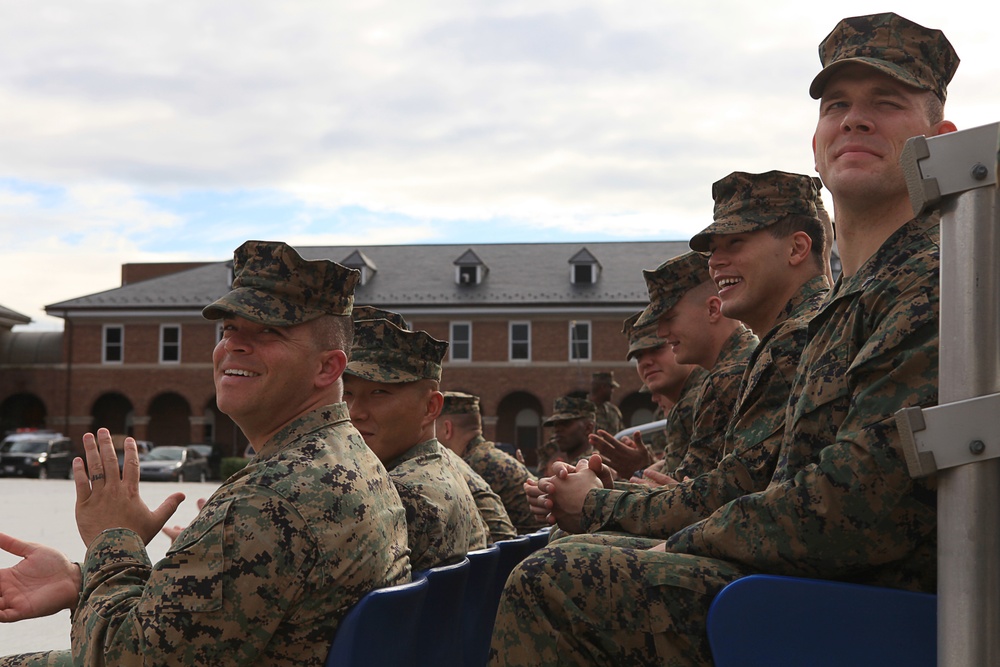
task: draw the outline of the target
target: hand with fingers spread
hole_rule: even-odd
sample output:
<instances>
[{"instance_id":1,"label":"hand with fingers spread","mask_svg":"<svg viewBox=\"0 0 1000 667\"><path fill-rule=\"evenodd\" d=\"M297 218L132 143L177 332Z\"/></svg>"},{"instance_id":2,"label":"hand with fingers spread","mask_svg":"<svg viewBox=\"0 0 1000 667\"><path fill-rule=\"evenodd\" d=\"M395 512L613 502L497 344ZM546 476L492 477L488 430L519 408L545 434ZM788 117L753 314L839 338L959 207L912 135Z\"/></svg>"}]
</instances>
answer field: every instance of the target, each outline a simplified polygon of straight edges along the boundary
<instances>
[{"instance_id":1,"label":"hand with fingers spread","mask_svg":"<svg viewBox=\"0 0 1000 667\"><path fill-rule=\"evenodd\" d=\"M76 515L78 529L84 542L88 547L97 535L110 528L126 528L137 533L146 545L150 542L173 514L185 496L181 493L172 494L155 510L149 510L138 493L139 467L137 447L134 438L125 438L124 462L120 476L117 457L109 431L103 428L97 431L97 437L90 433L84 435L84 446L89 472L89 478L81 459L74 460L73 467L77 494Z\"/></svg>"},{"instance_id":2,"label":"hand with fingers spread","mask_svg":"<svg viewBox=\"0 0 1000 667\"><path fill-rule=\"evenodd\" d=\"M65 609L75 609L78 600L82 578L79 566L71 562L59 551L40 544L22 541L0 532L0 549L21 558L17 564L9 568L0 569L0 622L9 622L51 615Z\"/></svg>"},{"instance_id":3,"label":"hand with fingers spread","mask_svg":"<svg viewBox=\"0 0 1000 667\"><path fill-rule=\"evenodd\" d=\"M616 439L610 432L599 430L589 436L590 443L598 450L621 479L629 478L637 471L650 465L653 461L651 454L642 441L641 433L637 431L631 438L627 437Z\"/></svg>"}]
</instances>

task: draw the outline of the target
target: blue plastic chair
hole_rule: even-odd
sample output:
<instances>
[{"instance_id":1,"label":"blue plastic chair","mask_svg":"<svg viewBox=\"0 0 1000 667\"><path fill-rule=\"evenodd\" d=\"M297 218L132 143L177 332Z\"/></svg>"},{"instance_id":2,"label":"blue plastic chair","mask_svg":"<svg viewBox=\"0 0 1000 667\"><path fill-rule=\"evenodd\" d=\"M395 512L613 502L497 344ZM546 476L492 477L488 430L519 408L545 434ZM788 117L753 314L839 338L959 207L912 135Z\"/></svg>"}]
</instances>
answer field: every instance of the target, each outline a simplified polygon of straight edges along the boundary
<instances>
[{"instance_id":1,"label":"blue plastic chair","mask_svg":"<svg viewBox=\"0 0 1000 667\"><path fill-rule=\"evenodd\" d=\"M325 667L369 667L373 665L392 665L396 667L414 667L417 653L417 627L430 586L426 578L419 574L414 574L413 581L372 591L367 594L349 611L340 624L325 663ZM391 641L387 641L387 628L391 630L392 636Z\"/></svg>"},{"instance_id":2,"label":"blue plastic chair","mask_svg":"<svg viewBox=\"0 0 1000 667\"><path fill-rule=\"evenodd\" d=\"M545 527L527 535L534 551L547 546L549 540L551 527Z\"/></svg>"},{"instance_id":3,"label":"blue plastic chair","mask_svg":"<svg viewBox=\"0 0 1000 667\"><path fill-rule=\"evenodd\" d=\"M753 575L738 580L725 587L713 601L708 614L708 635L716 667L842 667L884 667L890 665L905 665L909 667L933 667L936 663L936 595L838 582L767 575Z\"/></svg>"},{"instance_id":4,"label":"blue plastic chair","mask_svg":"<svg viewBox=\"0 0 1000 667\"><path fill-rule=\"evenodd\" d=\"M467 557L458 563L431 568L425 571L429 586L427 595L417 629L418 641L416 660L417 667L462 667L463 616L464 612L463 605L470 568L470 561ZM382 641L393 641L384 635ZM372 661L368 665L384 664ZM384 624L383 629L392 627Z\"/></svg>"},{"instance_id":5,"label":"blue plastic chair","mask_svg":"<svg viewBox=\"0 0 1000 667\"><path fill-rule=\"evenodd\" d=\"M500 556L500 547L494 544L485 549L470 552L466 555L470 562L470 566L463 606L463 660L466 667L484 667L487 661L492 631L492 621L496 611L495 606L491 609L487 608L493 587Z\"/></svg>"}]
</instances>

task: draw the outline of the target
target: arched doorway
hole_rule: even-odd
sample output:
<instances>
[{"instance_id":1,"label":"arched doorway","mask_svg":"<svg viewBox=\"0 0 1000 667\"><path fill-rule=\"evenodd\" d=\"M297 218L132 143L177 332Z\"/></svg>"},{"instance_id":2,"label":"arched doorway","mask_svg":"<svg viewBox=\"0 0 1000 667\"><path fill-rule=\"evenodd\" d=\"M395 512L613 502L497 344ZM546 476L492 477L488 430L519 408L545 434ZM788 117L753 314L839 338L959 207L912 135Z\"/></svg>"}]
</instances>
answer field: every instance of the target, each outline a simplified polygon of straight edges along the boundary
<instances>
[{"instance_id":1,"label":"arched doorway","mask_svg":"<svg viewBox=\"0 0 1000 667\"><path fill-rule=\"evenodd\" d=\"M509 443L521 450L527 465L532 466L537 463L537 450L541 437L542 405L538 398L528 392L515 392L502 399L498 407L497 434L497 441Z\"/></svg>"},{"instance_id":2,"label":"arched doorway","mask_svg":"<svg viewBox=\"0 0 1000 667\"><path fill-rule=\"evenodd\" d=\"M205 442L217 445L223 456L243 456L247 445L249 441L229 416L219 410L214 399L204 410L205 418Z\"/></svg>"},{"instance_id":3,"label":"arched doorway","mask_svg":"<svg viewBox=\"0 0 1000 667\"><path fill-rule=\"evenodd\" d=\"M95 402L91 410L92 422L89 430L94 433L99 428L106 428L113 434L122 434L134 436L132 421L133 415L133 405L124 395L117 393L108 393L99 397Z\"/></svg>"},{"instance_id":4,"label":"arched doorway","mask_svg":"<svg viewBox=\"0 0 1000 667\"><path fill-rule=\"evenodd\" d=\"M167 445L185 445L190 444L190 423L191 409L186 399L175 393L165 393L154 398L149 409L149 422L147 430L148 437L156 446Z\"/></svg>"},{"instance_id":5,"label":"arched doorway","mask_svg":"<svg viewBox=\"0 0 1000 667\"><path fill-rule=\"evenodd\" d=\"M27 393L20 393L7 397L0 406L0 436L16 429L41 429L46 427L47 412L44 404L37 396Z\"/></svg>"},{"instance_id":6,"label":"arched doorway","mask_svg":"<svg viewBox=\"0 0 1000 667\"><path fill-rule=\"evenodd\" d=\"M623 416L623 423L627 426L634 426L652 421L657 406L653 402L649 393L634 392L624 398L619 406Z\"/></svg>"}]
</instances>

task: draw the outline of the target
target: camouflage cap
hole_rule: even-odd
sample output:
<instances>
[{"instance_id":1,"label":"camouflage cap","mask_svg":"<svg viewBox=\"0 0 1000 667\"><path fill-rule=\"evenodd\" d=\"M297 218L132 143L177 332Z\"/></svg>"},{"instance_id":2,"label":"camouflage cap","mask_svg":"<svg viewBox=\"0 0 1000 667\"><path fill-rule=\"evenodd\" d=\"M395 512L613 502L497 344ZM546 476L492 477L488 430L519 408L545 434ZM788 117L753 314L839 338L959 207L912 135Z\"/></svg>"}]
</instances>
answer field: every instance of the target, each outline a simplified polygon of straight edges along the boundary
<instances>
[{"instance_id":1,"label":"camouflage cap","mask_svg":"<svg viewBox=\"0 0 1000 667\"><path fill-rule=\"evenodd\" d=\"M375 382L388 383L403 383L427 379L440 380L442 373L442 361L449 344L435 339L423 331L410 331L399 327L387 319L356 320L354 344L345 373Z\"/></svg>"},{"instance_id":2,"label":"camouflage cap","mask_svg":"<svg viewBox=\"0 0 1000 667\"><path fill-rule=\"evenodd\" d=\"M631 316L623 322L622 333L627 337L629 344L628 351L625 359L630 360L639 352L644 350L657 348L665 344L665 339L661 338L657 335L657 324L654 322L649 324L644 327L635 327L635 323L643 312L641 311Z\"/></svg>"},{"instance_id":3,"label":"camouflage cap","mask_svg":"<svg viewBox=\"0 0 1000 667\"><path fill-rule=\"evenodd\" d=\"M363 305L359 306L355 306L352 313L354 321L383 319L391 322L401 329L409 329L403 316L395 312L382 309L368 305Z\"/></svg>"},{"instance_id":4,"label":"camouflage cap","mask_svg":"<svg viewBox=\"0 0 1000 667\"><path fill-rule=\"evenodd\" d=\"M781 221L790 216L813 218L823 226L823 218L820 212L825 213L820 192L822 184L819 178L779 171L771 171L761 174L734 172L713 184L712 193L714 203L714 222L690 239L689 246L697 252L707 252L713 235L743 233L762 229Z\"/></svg>"},{"instance_id":5,"label":"camouflage cap","mask_svg":"<svg viewBox=\"0 0 1000 667\"><path fill-rule=\"evenodd\" d=\"M472 395L467 393L447 391L443 392L444 400L441 415L456 414L469 414L480 415L480 400L478 396Z\"/></svg>"},{"instance_id":6,"label":"camouflage cap","mask_svg":"<svg viewBox=\"0 0 1000 667\"><path fill-rule=\"evenodd\" d=\"M615 380L613 371L609 371L605 372L596 372L592 373L592 383L605 383L614 388L619 388L620 384Z\"/></svg>"},{"instance_id":7,"label":"camouflage cap","mask_svg":"<svg viewBox=\"0 0 1000 667\"><path fill-rule=\"evenodd\" d=\"M812 99L820 99L828 79L845 64L854 62L868 65L912 87L933 91L943 103L947 95L947 87L959 65L959 59L951 44L940 30L926 28L894 13L882 13L843 19L819 45L819 55L824 68L812 81L809 91Z\"/></svg>"},{"instance_id":8,"label":"camouflage cap","mask_svg":"<svg viewBox=\"0 0 1000 667\"><path fill-rule=\"evenodd\" d=\"M686 293L709 279L707 256L696 252L688 252L665 262L654 270L642 270L649 294L650 303L640 315L634 325L641 328L656 323L661 316L673 308Z\"/></svg>"},{"instance_id":9,"label":"camouflage cap","mask_svg":"<svg viewBox=\"0 0 1000 667\"><path fill-rule=\"evenodd\" d=\"M564 396L555 399L554 406L554 414L543 421L543 426L549 426L557 422L566 421L583 418L587 419L596 420L596 406L590 400L568 396Z\"/></svg>"},{"instance_id":10,"label":"camouflage cap","mask_svg":"<svg viewBox=\"0 0 1000 667\"><path fill-rule=\"evenodd\" d=\"M325 315L351 315L355 286L361 276L358 270L348 268L329 260L305 260L290 246L281 242L247 241L234 252L234 279L231 291L202 310L204 318L215 320L232 314L260 324L275 326L291 326L310 321Z\"/></svg>"}]
</instances>

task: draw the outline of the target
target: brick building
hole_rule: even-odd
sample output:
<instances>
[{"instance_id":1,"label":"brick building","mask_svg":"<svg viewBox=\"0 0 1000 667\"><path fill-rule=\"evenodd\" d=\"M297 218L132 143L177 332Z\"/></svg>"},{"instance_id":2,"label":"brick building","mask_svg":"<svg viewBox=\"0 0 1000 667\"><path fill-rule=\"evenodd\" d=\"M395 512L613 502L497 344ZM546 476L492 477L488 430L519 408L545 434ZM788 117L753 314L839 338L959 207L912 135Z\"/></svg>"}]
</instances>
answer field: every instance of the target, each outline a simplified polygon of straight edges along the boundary
<instances>
[{"instance_id":1,"label":"brick building","mask_svg":"<svg viewBox=\"0 0 1000 667\"><path fill-rule=\"evenodd\" d=\"M465 391L481 396L486 437L520 446L530 462L543 435L541 423L559 394L588 391L592 371L613 371L621 385L614 397L629 424L647 420L652 411L631 363L624 360L627 345L620 332L622 320L645 305L647 292L640 272L687 250L686 242L593 243L300 247L304 258L328 258L363 272L355 301L401 312L411 326L451 343L441 388ZM232 261L210 263L127 264L122 267L122 287L46 306L47 313L65 320L64 332L14 332L12 327L29 319L0 306L0 428L45 427L62 431L79 443L83 433L101 426L159 444L218 443L227 454L240 454L246 442L241 433L215 406L210 353L220 334L219 324L202 319L200 309L226 292L232 280Z\"/></svg>"}]
</instances>

